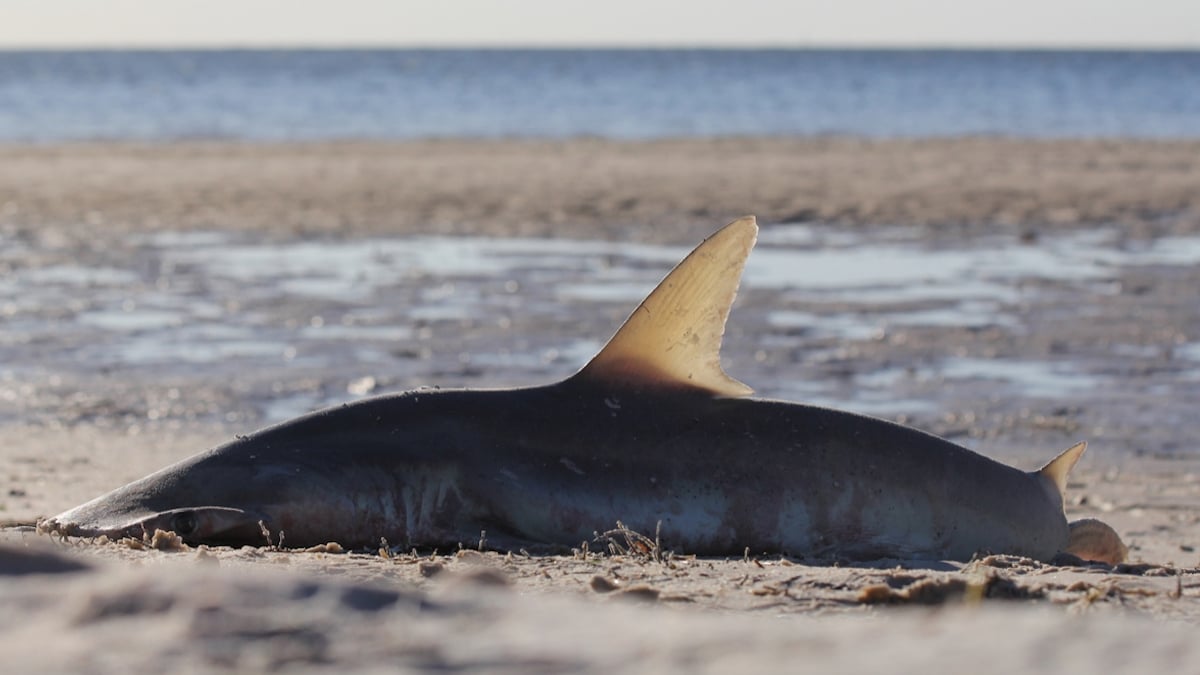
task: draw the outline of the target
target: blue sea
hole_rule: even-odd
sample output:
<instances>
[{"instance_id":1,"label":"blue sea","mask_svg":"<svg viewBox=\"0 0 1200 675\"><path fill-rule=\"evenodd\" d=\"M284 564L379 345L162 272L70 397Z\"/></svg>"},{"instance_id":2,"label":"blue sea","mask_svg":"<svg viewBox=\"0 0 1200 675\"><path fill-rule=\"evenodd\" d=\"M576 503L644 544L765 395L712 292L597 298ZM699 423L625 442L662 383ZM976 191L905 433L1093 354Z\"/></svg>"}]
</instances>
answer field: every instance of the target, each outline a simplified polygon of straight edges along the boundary
<instances>
[{"instance_id":1,"label":"blue sea","mask_svg":"<svg viewBox=\"0 0 1200 675\"><path fill-rule=\"evenodd\" d=\"M627 139L729 135L857 135L875 137L994 135L1017 137L1200 137L1200 52L737 50L233 50L193 51L0 52L0 141L239 139L247 140L400 139L439 137L597 137Z\"/></svg>"}]
</instances>

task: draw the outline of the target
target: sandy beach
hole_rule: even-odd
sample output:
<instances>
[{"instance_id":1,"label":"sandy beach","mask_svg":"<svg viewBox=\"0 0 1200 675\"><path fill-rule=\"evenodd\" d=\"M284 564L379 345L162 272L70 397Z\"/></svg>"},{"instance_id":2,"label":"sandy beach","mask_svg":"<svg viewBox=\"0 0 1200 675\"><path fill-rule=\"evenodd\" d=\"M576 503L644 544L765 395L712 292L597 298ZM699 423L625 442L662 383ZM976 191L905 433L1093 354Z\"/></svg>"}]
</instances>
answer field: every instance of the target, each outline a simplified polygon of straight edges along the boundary
<instances>
[{"instance_id":1,"label":"sandy beach","mask_svg":"<svg viewBox=\"0 0 1200 675\"><path fill-rule=\"evenodd\" d=\"M151 672L184 662L187 671L469 669L504 672L707 671L774 667L816 672L962 672L1183 672L1200 662L1192 636L1200 616L1200 423L1192 410L1200 395L1200 268L1186 255L1200 233L1200 141L901 140L732 138L652 141L479 141L7 145L0 148L0 270L7 279L0 308L0 637L0 662L20 672ZM31 524L265 422L272 400L331 401L425 384L482 386L526 384L565 376L579 365L563 346L581 334L603 341L632 307L626 299L544 309L563 299L518 270L444 280L431 271L401 278L367 296L305 296L292 278L229 282L244 298L227 294L213 262L188 247L254 246L252 260L310 241L324 246L425 237L543 238L687 247L746 212L758 215L767 245L800 253L874 246L949 262L960 251L1014 251L1045 266L992 278L980 319L955 303L951 321L869 323L871 316L939 310L941 300L810 296L760 283L745 283L727 335L727 369L766 394L798 399L797 382L829 383L819 394L878 404L858 390L887 378L882 413L1029 470L1083 437L1094 444L1068 485L1068 517L1101 517L1120 533L1133 552L1126 566L1061 566L996 554L964 562L808 560L763 556L715 560L676 551L667 562L593 549L551 558L479 551L290 551L62 541L34 533ZM112 356L124 342L148 352L200 315L215 341L234 329L297 335L290 362L249 352L225 372L218 358L199 366L183 348L149 364ZM949 354L961 362L1036 363L1077 383L1064 390L1031 378L1002 389L986 377L925 376ZM405 316L427 289L448 286L471 295L523 295L493 317ZM299 334L331 324L353 329L370 308L371 328L409 337L400 344L355 352L349 340L303 341ZM865 321L870 330L839 333L779 322L779 311L828 322ZM181 313L134 314L142 305L168 301L206 307ZM505 359L465 361L462 354L495 354ZM572 283L599 271L570 269ZM510 356L518 351L544 355L530 362Z\"/></svg>"},{"instance_id":2,"label":"sandy beach","mask_svg":"<svg viewBox=\"0 0 1200 675\"><path fill-rule=\"evenodd\" d=\"M1116 222L1133 234L1200 230L1200 143L1189 141L1038 141L977 138L910 140L737 138L616 143L604 140L360 142L293 144L222 143L151 145L120 143L0 146L0 223L7 227L52 228L75 236L135 230L250 229L279 236L441 233L575 237L689 243L719 223L753 212L764 223L808 221L841 225L912 225L952 231L1079 226Z\"/></svg>"}]
</instances>

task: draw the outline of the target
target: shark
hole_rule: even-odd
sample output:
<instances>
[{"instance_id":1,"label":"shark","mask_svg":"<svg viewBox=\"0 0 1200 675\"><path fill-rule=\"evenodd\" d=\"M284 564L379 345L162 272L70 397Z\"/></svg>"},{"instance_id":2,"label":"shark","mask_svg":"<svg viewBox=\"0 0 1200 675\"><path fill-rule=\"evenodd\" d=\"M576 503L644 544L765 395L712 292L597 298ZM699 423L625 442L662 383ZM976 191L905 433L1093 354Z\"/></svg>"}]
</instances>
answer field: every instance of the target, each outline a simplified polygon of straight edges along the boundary
<instances>
[{"instance_id":1,"label":"shark","mask_svg":"<svg viewBox=\"0 0 1200 675\"><path fill-rule=\"evenodd\" d=\"M588 541L617 521L636 531L655 531L671 549L702 555L776 553L806 558L966 560L982 552L1015 554L1049 562L1061 553L1116 565L1128 552L1114 529L1092 518L1069 523L1063 505L1068 476L1087 446L1078 442L1035 470L1023 471L916 428L844 410L754 397L752 389L722 370L721 347L728 317L758 231L752 215L731 222L701 243L660 282L591 361L567 379L546 385L504 389L421 389L367 398L312 413L260 430L172 465L37 524L40 531L68 537L139 537L160 530L173 532L188 544L312 546L333 541L347 547L376 546L381 539L404 547L449 548L477 542L495 550L562 550Z\"/></svg>"}]
</instances>

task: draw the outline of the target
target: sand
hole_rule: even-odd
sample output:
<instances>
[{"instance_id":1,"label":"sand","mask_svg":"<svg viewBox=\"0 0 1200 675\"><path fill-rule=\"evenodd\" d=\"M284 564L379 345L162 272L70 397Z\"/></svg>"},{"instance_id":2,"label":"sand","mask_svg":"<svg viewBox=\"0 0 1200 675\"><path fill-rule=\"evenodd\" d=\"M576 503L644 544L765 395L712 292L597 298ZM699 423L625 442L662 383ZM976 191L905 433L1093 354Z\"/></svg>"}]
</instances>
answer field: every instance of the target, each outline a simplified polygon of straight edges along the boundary
<instances>
[{"instance_id":1,"label":"sand","mask_svg":"<svg viewBox=\"0 0 1200 675\"><path fill-rule=\"evenodd\" d=\"M0 225L26 227L51 225L77 235L95 230L251 228L284 236L330 233L346 236L424 232L570 236L689 243L716 223L754 212L765 223L807 221L840 224L920 225L954 229L1035 228L1118 222L1134 230L1200 230L1200 141L1031 141L978 138L962 140L735 139L618 143L596 140L550 141L430 141L406 143L266 144L97 144L0 146Z\"/></svg>"},{"instance_id":2,"label":"sand","mask_svg":"<svg viewBox=\"0 0 1200 675\"><path fill-rule=\"evenodd\" d=\"M1132 564L1118 567L1054 565L1000 555L965 563L889 560L870 565L764 556L700 560L678 550L665 562L607 552L601 542L573 556L537 557L475 550L320 552L197 548L56 540L34 533L29 524L245 430L254 419L221 417L248 397L242 382L212 382L202 370L164 383L150 374L80 375L51 387L38 375L50 354L15 337L0 340L11 361L0 369L0 595L0 664L15 672L101 672L454 669L525 672L796 670L818 672L1183 672L1200 662L1193 637L1200 613L1200 455L1195 454L1194 380L1184 377L1166 390L1155 374L1181 368L1170 347L1200 338L1195 269L1153 265L1121 273L1118 293L1044 285L1051 299L1026 308L1036 333L1017 341L997 331L949 327L860 343L844 361L807 364L775 359L779 348L757 340L767 326L756 311L780 298L748 291L738 322L737 376L769 386L780 372L835 378L855 363L915 365L937 350L1052 358L1063 350L1116 373L1118 391L1085 391L1056 407L976 391L910 422L969 444L982 443L1025 464L1084 435L1101 440L1071 479L1068 496L1070 517L1100 517L1113 525L1133 548ZM446 233L693 243L730 218L754 212L765 225L798 221L871 233L910 228L931 241L955 243L1005 231L1033 244L1055 232L1114 226L1132 241L1200 231L1200 142L955 140L872 141L832 138L611 143L597 140L306 144L86 144L0 147L0 242L22 253L2 261L6 273L80 260L120 265L132 238L154 232L229 231L277 241ZM1129 368L1104 362L1111 344L1143 346L1156 354ZM160 418L146 419L169 387L184 393ZM22 335L20 307L0 316L6 335ZM455 385L495 379L486 372L454 372ZM607 330L614 317L585 317L586 327ZM448 372L435 354L422 375ZM340 374L303 374L343 386ZM536 328L562 332L579 327L563 324Z\"/></svg>"}]
</instances>

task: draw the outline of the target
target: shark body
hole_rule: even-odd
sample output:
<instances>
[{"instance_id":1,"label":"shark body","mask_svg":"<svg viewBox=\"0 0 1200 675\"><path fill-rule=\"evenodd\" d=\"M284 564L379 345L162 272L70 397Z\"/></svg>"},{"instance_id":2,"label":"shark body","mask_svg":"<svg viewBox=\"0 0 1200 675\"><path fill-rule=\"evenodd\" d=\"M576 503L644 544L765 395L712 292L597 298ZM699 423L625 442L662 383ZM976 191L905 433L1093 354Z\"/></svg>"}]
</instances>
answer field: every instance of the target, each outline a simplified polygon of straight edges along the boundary
<instances>
[{"instance_id":1,"label":"shark body","mask_svg":"<svg viewBox=\"0 0 1200 675\"><path fill-rule=\"evenodd\" d=\"M544 386L499 390L420 390L371 398L296 418L187 459L45 521L40 529L69 536L138 536L159 529L174 531L190 543L258 545L283 535L287 546L306 546L333 541L353 547L387 542L420 547L455 547L480 541L499 551L577 546L620 520L636 531L654 531L660 522L664 545L692 554L740 554L745 550L848 559L966 559L981 551L1012 553L1047 560L1062 552L1119 563L1126 551L1114 531L1095 520L1069 526L1062 501L1068 473L1086 449L1080 442L1034 472L1022 471L916 429L849 412L795 403L750 398L750 388L724 374L718 357L724 326L758 228L750 217L733 222L702 243L659 284L591 363L567 380Z\"/></svg>"}]
</instances>

